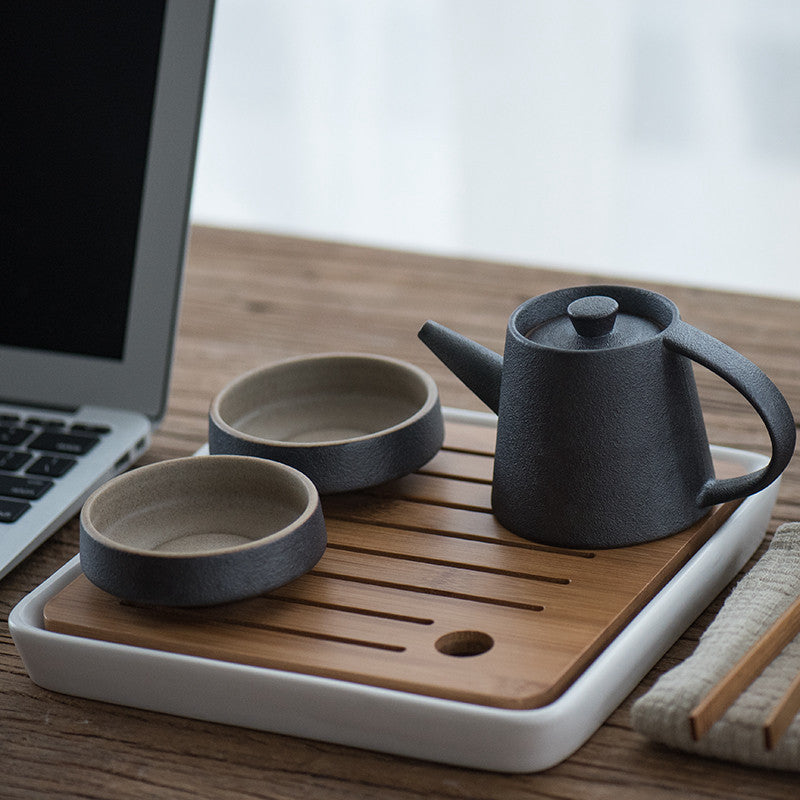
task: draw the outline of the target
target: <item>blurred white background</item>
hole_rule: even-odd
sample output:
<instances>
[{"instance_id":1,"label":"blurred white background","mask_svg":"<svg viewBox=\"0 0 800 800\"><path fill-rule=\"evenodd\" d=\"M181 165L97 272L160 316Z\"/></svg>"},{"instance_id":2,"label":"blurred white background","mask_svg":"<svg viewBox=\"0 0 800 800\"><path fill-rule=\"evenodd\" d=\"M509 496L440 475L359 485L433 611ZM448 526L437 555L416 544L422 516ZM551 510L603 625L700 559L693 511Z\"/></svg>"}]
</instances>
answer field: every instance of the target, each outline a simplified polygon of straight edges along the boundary
<instances>
[{"instance_id":1,"label":"blurred white background","mask_svg":"<svg viewBox=\"0 0 800 800\"><path fill-rule=\"evenodd\" d=\"M240 0L218 0L193 204L195 222L571 269L590 269L633 280L652 278L763 294L800 296L800 3L791 0Z\"/></svg>"}]
</instances>

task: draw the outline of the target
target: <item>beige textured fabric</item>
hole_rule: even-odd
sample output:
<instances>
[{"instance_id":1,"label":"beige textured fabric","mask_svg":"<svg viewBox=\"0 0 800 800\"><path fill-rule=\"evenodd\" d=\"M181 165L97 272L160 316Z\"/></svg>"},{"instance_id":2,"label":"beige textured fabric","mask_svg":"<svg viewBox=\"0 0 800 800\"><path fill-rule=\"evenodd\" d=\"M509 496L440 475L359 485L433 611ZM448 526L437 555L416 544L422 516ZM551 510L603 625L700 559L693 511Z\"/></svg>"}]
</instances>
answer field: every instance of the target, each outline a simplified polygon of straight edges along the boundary
<instances>
[{"instance_id":1,"label":"beige textured fabric","mask_svg":"<svg viewBox=\"0 0 800 800\"><path fill-rule=\"evenodd\" d=\"M800 636L796 637L735 702L725 714L698 743L691 739L688 717L690 712L800 594L800 521L780 526L765 554L738 583L713 622L702 636L693 654L682 663L663 675L650 690L632 706L632 723L634 728L651 739L683 750L747 764L800 771L800 713L793 721L774 750L766 750L763 743L762 725L800 669Z\"/></svg>"}]
</instances>

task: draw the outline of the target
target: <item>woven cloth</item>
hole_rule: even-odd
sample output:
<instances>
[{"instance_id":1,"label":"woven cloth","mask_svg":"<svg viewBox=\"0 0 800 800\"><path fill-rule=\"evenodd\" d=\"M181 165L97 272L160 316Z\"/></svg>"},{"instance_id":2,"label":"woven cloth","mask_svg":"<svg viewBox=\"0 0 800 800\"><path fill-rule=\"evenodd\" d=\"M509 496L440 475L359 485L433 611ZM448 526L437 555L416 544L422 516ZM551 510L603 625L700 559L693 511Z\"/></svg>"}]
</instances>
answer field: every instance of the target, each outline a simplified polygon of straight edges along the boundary
<instances>
[{"instance_id":1,"label":"woven cloth","mask_svg":"<svg viewBox=\"0 0 800 800\"><path fill-rule=\"evenodd\" d=\"M650 690L632 706L632 727L651 739L682 750L745 764L800 771L800 713L796 716L774 750L766 750L763 738L763 724L800 669L800 636L796 637L761 674L697 743L691 738L688 716L690 712L726 674L800 594L800 521L781 525L763 556L737 584L712 623L701 637L694 653L679 665L663 675Z\"/></svg>"}]
</instances>

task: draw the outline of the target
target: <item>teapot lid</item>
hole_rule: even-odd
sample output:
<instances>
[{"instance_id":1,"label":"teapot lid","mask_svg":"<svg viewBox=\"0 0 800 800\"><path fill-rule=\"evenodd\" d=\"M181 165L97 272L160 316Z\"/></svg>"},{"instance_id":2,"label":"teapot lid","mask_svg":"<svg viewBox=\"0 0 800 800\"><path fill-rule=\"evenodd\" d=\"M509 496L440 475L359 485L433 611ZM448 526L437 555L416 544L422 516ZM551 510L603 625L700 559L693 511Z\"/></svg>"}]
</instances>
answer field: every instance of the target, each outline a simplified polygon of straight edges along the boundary
<instances>
[{"instance_id":1,"label":"teapot lid","mask_svg":"<svg viewBox=\"0 0 800 800\"><path fill-rule=\"evenodd\" d=\"M523 333L526 338L540 345L566 350L593 350L619 348L650 340L664 328L653 319L640 313L642 309L631 309L620 305L617 299L605 294L587 294L563 303L554 315L541 321Z\"/></svg>"}]
</instances>

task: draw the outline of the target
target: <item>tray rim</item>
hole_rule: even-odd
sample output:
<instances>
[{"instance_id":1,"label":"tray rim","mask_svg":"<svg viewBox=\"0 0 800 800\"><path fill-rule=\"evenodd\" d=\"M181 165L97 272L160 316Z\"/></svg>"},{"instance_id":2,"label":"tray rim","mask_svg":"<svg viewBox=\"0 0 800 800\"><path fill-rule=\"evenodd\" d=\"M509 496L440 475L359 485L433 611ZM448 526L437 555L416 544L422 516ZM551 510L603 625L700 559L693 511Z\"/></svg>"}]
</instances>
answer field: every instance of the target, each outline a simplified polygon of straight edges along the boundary
<instances>
[{"instance_id":1,"label":"tray rim","mask_svg":"<svg viewBox=\"0 0 800 800\"><path fill-rule=\"evenodd\" d=\"M554 766L577 750L629 694L663 654L744 565L763 540L779 487L779 481L745 500L697 552L609 644L562 695L547 706L523 710L482 706L334 679L213 660L67 635L45 630L42 616L45 603L81 572L78 554L15 605L9 616L9 629L30 678L43 688L67 694L166 713L324 741L466 767L506 772L534 772ZM767 463L765 455L712 445L712 453L736 458L748 472ZM446 419L491 426L496 418L493 414L446 408Z\"/></svg>"}]
</instances>

